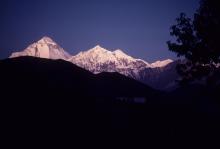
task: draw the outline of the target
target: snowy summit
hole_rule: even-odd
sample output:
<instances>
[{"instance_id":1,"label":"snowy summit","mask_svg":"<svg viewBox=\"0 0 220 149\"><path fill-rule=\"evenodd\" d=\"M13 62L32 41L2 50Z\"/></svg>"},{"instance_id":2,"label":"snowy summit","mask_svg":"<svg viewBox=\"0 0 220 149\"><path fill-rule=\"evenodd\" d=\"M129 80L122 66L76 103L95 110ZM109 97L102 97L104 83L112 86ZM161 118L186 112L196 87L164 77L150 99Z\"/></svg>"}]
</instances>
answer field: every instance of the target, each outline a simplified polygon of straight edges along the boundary
<instances>
[{"instance_id":1,"label":"snowy summit","mask_svg":"<svg viewBox=\"0 0 220 149\"><path fill-rule=\"evenodd\" d=\"M162 61L157 61L153 63L151 63L151 67L154 68L159 67L163 67L173 62L173 60L169 59Z\"/></svg>"},{"instance_id":2,"label":"snowy summit","mask_svg":"<svg viewBox=\"0 0 220 149\"><path fill-rule=\"evenodd\" d=\"M151 64L141 59L137 59L133 57L128 55L119 49L113 50L108 50L98 45L86 51L79 52L77 55L72 56L69 54L55 42L51 38L47 37L43 37L43 38L27 47L26 49L20 52L15 52L11 54L10 58L18 57L23 56L30 56L42 58L53 59L62 59L68 61L94 73L109 72L117 72L124 75L129 77L140 81L149 85L153 85L157 88L160 88L162 85L156 82L160 82L160 75L163 78L161 79L168 78L163 74L169 72L173 72L175 65L170 65L170 67L165 67L170 64L174 62L169 59L162 61L157 61ZM165 79L165 85L169 83L169 79Z\"/></svg>"},{"instance_id":3,"label":"snowy summit","mask_svg":"<svg viewBox=\"0 0 220 149\"><path fill-rule=\"evenodd\" d=\"M80 52L80 53L70 58L69 61L94 73L99 73L104 71L109 72L119 72L120 70L127 69L137 69L141 67L150 67L150 64L142 60L136 59L126 54L122 51L118 49L118 50L113 51L113 52L101 47L101 46L98 45L93 48L89 50L84 52Z\"/></svg>"},{"instance_id":4,"label":"snowy summit","mask_svg":"<svg viewBox=\"0 0 220 149\"><path fill-rule=\"evenodd\" d=\"M11 54L10 58L22 56L32 56L41 58L56 59L61 59L65 60L71 57L70 54L69 54L55 42L50 38L48 37L43 37L43 38L27 47L26 49L20 52L16 52Z\"/></svg>"}]
</instances>

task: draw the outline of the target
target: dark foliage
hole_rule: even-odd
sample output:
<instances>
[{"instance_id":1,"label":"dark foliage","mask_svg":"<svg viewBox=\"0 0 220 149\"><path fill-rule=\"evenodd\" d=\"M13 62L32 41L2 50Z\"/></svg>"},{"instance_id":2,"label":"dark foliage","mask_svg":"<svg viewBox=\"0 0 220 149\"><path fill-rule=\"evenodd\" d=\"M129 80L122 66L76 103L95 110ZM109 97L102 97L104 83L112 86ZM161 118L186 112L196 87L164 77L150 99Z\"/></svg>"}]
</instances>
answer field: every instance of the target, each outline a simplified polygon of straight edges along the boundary
<instances>
[{"instance_id":1,"label":"dark foliage","mask_svg":"<svg viewBox=\"0 0 220 149\"><path fill-rule=\"evenodd\" d=\"M186 83L190 81L194 81L196 79L211 77L215 72L217 68L217 65L220 61L220 46L219 42L220 28L219 29L220 23L220 5L218 1L214 0L201 0L199 9L197 11L194 16L194 19L187 18L185 14L181 13L179 18L176 19L177 23L171 27L171 32L170 34L176 38L176 42L167 41L168 45L170 51L177 53L177 57L185 57L186 59L182 64L178 65L177 69L179 73L182 77L182 83Z\"/></svg>"}]
</instances>

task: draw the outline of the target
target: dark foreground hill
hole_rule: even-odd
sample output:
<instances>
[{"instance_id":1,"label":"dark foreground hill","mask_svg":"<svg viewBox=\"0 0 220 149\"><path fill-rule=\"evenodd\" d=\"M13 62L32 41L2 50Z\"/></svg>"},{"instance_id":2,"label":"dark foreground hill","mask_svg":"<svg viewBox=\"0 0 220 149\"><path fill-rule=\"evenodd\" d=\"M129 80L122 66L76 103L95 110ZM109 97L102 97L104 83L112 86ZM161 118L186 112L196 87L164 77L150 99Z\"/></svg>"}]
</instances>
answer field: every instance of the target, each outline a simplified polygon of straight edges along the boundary
<instances>
[{"instance_id":1,"label":"dark foreground hill","mask_svg":"<svg viewBox=\"0 0 220 149\"><path fill-rule=\"evenodd\" d=\"M16 94L16 96L28 97L49 95L52 96L57 95L65 97L104 97L143 97L150 96L156 91L134 80L124 76L117 73L103 73L95 75L71 63L61 60L55 60L43 59L31 57L20 57L18 58L2 60L0 63L1 71L0 78L3 90L15 93L10 95Z\"/></svg>"},{"instance_id":2,"label":"dark foreground hill","mask_svg":"<svg viewBox=\"0 0 220 149\"><path fill-rule=\"evenodd\" d=\"M59 60L52 60L29 57L19 57L21 58L8 59L0 61L0 80L1 84L0 89L1 95L0 97L2 110L1 125L2 134L5 140L9 141L8 145L21 145L41 146L45 143L54 146L61 145L62 149L67 145L76 146L81 148L98 146L102 148L125 148L129 147L133 148L148 147L152 148L163 147L170 145L175 148L189 148L201 146L210 141L209 147L219 140L219 97L218 88L212 89L199 86L195 86L180 88L173 92L169 93L162 93L154 90L132 79L123 76L117 73L103 73L95 75L70 63Z\"/></svg>"}]
</instances>

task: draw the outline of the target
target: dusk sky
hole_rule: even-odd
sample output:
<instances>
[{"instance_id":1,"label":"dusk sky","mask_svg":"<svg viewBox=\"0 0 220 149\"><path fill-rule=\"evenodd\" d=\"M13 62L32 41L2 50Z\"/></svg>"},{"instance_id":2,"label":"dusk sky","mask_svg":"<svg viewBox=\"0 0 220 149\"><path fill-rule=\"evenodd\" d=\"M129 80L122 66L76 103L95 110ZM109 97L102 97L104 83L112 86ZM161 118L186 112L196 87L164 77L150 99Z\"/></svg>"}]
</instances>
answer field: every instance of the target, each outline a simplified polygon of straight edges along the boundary
<instances>
[{"instance_id":1,"label":"dusk sky","mask_svg":"<svg viewBox=\"0 0 220 149\"><path fill-rule=\"evenodd\" d=\"M44 36L48 36L55 40L58 44L71 54L75 54L83 50L87 50L94 47L96 45L100 45L105 48L113 50L118 48L130 55L137 58L141 58L149 62L152 62L156 60L161 60L169 58L176 59L175 55L168 50L166 43L171 38L169 34L169 27L175 23L175 18L182 12L184 12L191 17L199 5L199 0L1 0L0 3L0 59L8 57L13 51L20 51L24 49L29 45Z\"/></svg>"}]
</instances>

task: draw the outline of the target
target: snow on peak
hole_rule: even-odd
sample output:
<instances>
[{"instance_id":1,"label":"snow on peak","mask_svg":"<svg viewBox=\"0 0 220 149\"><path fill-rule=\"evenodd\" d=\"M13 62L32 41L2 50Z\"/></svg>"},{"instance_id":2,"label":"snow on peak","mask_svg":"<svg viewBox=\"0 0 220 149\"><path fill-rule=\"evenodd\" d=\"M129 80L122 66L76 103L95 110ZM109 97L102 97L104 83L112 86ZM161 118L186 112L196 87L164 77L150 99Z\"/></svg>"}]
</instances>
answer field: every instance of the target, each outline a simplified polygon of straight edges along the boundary
<instances>
[{"instance_id":1,"label":"snow on peak","mask_svg":"<svg viewBox=\"0 0 220 149\"><path fill-rule=\"evenodd\" d=\"M96 58L100 57L100 60L101 58L104 62L105 60L108 61L119 59L128 59L132 61L134 61L136 60L132 57L124 53L122 50L118 49L112 52L111 50L108 50L99 45L95 46L95 47L90 49L90 50L84 52L80 52L79 54L83 54L84 58L87 55L91 57L95 57Z\"/></svg>"},{"instance_id":2,"label":"snow on peak","mask_svg":"<svg viewBox=\"0 0 220 149\"><path fill-rule=\"evenodd\" d=\"M121 54L126 54L120 49L116 49L116 50L112 52L116 53Z\"/></svg>"},{"instance_id":3,"label":"snow on peak","mask_svg":"<svg viewBox=\"0 0 220 149\"><path fill-rule=\"evenodd\" d=\"M57 45L57 43L53 41L50 37L45 36L38 41L37 42L37 43L48 44Z\"/></svg>"},{"instance_id":4,"label":"snow on peak","mask_svg":"<svg viewBox=\"0 0 220 149\"><path fill-rule=\"evenodd\" d=\"M109 51L108 50L104 48L99 45L98 45L93 48L89 50L88 51L88 52L93 53L98 53L96 54L102 53L111 52Z\"/></svg>"},{"instance_id":5,"label":"snow on peak","mask_svg":"<svg viewBox=\"0 0 220 149\"><path fill-rule=\"evenodd\" d=\"M43 58L54 59L63 59L65 60L71 57L70 56L68 53L49 37L45 36L38 41L34 43L29 46L24 50L20 52L14 52L10 57L10 58L22 56L31 56Z\"/></svg>"},{"instance_id":6,"label":"snow on peak","mask_svg":"<svg viewBox=\"0 0 220 149\"><path fill-rule=\"evenodd\" d=\"M93 48L96 49L105 49L103 48L99 45L97 45Z\"/></svg>"},{"instance_id":7,"label":"snow on peak","mask_svg":"<svg viewBox=\"0 0 220 149\"><path fill-rule=\"evenodd\" d=\"M162 61L157 61L151 64L141 59L137 59L130 56L126 54L123 50L117 49L113 51L104 48L98 45L86 51L79 52L77 55L73 56L69 55L68 53L49 37L45 36L38 41L34 43L29 46L24 50L20 52L15 52L11 54L10 58L24 56L30 56L43 58L54 59L62 59L68 61L94 73L107 72L117 72L124 75L132 78L138 80L149 83L157 81L159 73L163 71L163 69L160 71L152 69L146 69L149 68L166 68L167 65L173 62L173 60L169 59Z\"/></svg>"},{"instance_id":8,"label":"snow on peak","mask_svg":"<svg viewBox=\"0 0 220 149\"><path fill-rule=\"evenodd\" d=\"M138 71L142 68L143 69L150 66L149 65L148 63L142 60L138 59L136 59L126 54L121 50L117 49L118 50L112 51L108 50L98 45L91 49L87 51L81 52L78 54L70 58L69 61L94 73L107 72L118 72L127 75L128 71L134 71L135 74Z\"/></svg>"},{"instance_id":9,"label":"snow on peak","mask_svg":"<svg viewBox=\"0 0 220 149\"><path fill-rule=\"evenodd\" d=\"M121 50L119 49L116 50L111 53L118 59L122 59L132 62L137 62L135 61L140 60L135 58L134 58L128 55ZM146 63L147 65L147 62Z\"/></svg>"},{"instance_id":10,"label":"snow on peak","mask_svg":"<svg viewBox=\"0 0 220 149\"><path fill-rule=\"evenodd\" d=\"M87 51L81 52L75 56L74 56L70 59L83 59L92 62L101 63L108 62L112 61L110 62L116 62L120 59L126 59L131 61L135 61L135 59L130 56L129 56L122 51L121 50L117 50L113 51L113 52L104 48L99 45L98 45L93 48L92 48Z\"/></svg>"},{"instance_id":11,"label":"snow on peak","mask_svg":"<svg viewBox=\"0 0 220 149\"><path fill-rule=\"evenodd\" d=\"M113 50L113 54L120 57L127 57L129 56L122 51L123 50L118 49L114 51ZM130 55L129 57L131 58Z\"/></svg>"},{"instance_id":12,"label":"snow on peak","mask_svg":"<svg viewBox=\"0 0 220 149\"><path fill-rule=\"evenodd\" d=\"M151 63L151 67L154 68L159 67L163 67L173 62L173 60L169 59L168 59L161 61L157 61L153 63Z\"/></svg>"}]
</instances>

